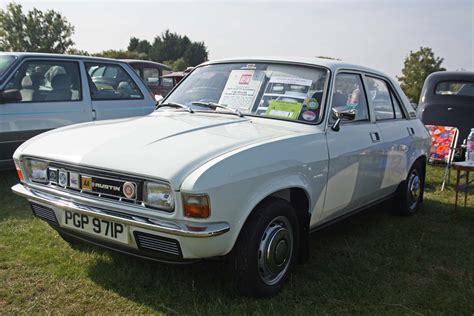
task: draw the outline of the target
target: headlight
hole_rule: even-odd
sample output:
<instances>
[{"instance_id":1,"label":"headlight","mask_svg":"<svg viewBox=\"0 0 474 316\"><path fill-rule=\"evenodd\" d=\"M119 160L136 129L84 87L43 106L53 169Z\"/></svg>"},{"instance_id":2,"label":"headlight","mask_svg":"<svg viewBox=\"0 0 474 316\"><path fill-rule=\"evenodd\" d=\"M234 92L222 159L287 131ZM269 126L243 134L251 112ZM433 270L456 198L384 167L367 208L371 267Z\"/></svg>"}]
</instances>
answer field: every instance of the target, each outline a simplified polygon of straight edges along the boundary
<instances>
[{"instance_id":1,"label":"headlight","mask_svg":"<svg viewBox=\"0 0 474 316\"><path fill-rule=\"evenodd\" d=\"M41 182L45 183L48 182L47 171L48 167L48 163L43 161L40 161L32 159L27 159L26 162L27 175L29 180L37 182Z\"/></svg>"},{"instance_id":2,"label":"headlight","mask_svg":"<svg viewBox=\"0 0 474 316\"><path fill-rule=\"evenodd\" d=\"M146 181L144 188L144 195L143 199L146 206L153 207L170 211L174 209L174 194L169 185L158 183L150 182Z\"/></svg>"}]
</instances>

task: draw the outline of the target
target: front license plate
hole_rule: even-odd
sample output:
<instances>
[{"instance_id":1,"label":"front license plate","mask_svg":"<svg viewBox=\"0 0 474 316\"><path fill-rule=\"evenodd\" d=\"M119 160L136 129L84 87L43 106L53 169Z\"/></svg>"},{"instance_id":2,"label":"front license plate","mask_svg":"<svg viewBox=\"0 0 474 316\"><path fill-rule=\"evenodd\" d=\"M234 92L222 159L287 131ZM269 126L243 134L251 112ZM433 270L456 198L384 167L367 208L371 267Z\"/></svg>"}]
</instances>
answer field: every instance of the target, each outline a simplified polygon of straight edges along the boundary
<instances>
[{"instance_id":1,"label":"front license plate","mask_svg":"<svg viewBox=\"0 0 474 316\"><path fill-rule=\"evenodd\" d=\"M105 238L111 240L126 244L130 243L129 242L128 227L123 224L78 213L70 211L64 211L62 218L62 225L69 228Z\"/></svg>"}]
</instances>

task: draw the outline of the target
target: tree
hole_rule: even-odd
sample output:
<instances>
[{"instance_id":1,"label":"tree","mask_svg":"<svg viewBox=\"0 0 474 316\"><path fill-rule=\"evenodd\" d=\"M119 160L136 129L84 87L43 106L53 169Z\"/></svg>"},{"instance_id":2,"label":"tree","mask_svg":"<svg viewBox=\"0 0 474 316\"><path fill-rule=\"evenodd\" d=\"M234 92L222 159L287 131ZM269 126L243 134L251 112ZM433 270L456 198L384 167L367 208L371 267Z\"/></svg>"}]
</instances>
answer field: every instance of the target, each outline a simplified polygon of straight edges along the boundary
<instances>
[{"instance_id":1,"label":"tree","mask_svg":"<svg viewBox=\"0 0 474 316\"><path fill-rule=\"evenodd\" d=\"M129 51L134 51L139 53L143 53L147 55L148 55L151 48L151 43L146 40L139 40L139 39L135 37L131 37L133 38L130 38L129 45L127 49Z\"/></svg>"},{"instance_id":2,"label":"tree","mask_svg":"<svg viewBox=\"0 0 474 316\"><path fill-rule=\"evenodd\" d=\"M147 59L147 55L143 53L139 53L134 51L116 50L107 50L102 52L94 54L94 56L101 57L111 58L116 59Z\"/></svg>"},{"instance_id":3,"label":"tree","mask_svg":"<svg viewBox=\"0 0 474 316\"><path fill-rule=\"evenodd\" d=\"M6 10L0 10L0 50L5 51L20 51L37 52L64 53L75 44L70 38L74 32L74 27L59 13L53 10L48 10L43 12L35 8L24 15L21 4L8 3Z\"/></svg>"},{"instance_id":4,"label":"tree","mask_svg":"<svg viewBox=\"0 0 474 316\"><path fill-rule=\"evenodd\" d=\"M410 51L410 54L406 58L404 62L404 67L402 70L402 76L397 77L400 83L401 88L412 102L418 103L422 88L426 77L433 72L447 70L441 66L444 59L439 57L435 57L435 55L431 48L427 47L421 47L417 52Z\"/></svg>"},{"instance_id":5,"label":"tree","mask_svg":"<svg viewBox=\"0 0 474 316\"><path fill-rule=\"evenodd\" d=\"M208 57L208 52L204 42L192 42L187 48L184 53L183 57L186 62L188 66L195 66L203 62L207 61Z\"/></svg>"}]
</instances>

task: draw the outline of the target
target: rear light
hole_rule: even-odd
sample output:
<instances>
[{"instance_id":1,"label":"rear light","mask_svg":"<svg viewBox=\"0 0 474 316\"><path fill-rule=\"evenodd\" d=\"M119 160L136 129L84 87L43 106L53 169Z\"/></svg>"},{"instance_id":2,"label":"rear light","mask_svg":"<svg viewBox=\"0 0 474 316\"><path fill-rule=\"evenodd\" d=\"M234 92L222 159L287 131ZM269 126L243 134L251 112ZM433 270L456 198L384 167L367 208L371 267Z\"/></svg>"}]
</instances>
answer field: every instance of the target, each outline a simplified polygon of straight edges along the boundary
<instances>
[{"instance_id":1,"label":"rear light","mask_svg":"<svg viewBox=\"0 0 474 316\"><path fill-rule=\"evenodd\" d=\"M15 161L15 166L19 180L21 181L19 182L24 182L24 178L22 172L22 171L18 163L18 162Z\"/></svg>"},{"instance_id":2,"label":"rear light","mask_svg":"<svg viewBox=\"0 0 474 316\"><path fill-rule=\"evenodd\" d=\"M210 215L210 204L208 195L204 194L183 194L183 202L184 216L192 218L208 218Z\"/></svg>"}]
</instances>

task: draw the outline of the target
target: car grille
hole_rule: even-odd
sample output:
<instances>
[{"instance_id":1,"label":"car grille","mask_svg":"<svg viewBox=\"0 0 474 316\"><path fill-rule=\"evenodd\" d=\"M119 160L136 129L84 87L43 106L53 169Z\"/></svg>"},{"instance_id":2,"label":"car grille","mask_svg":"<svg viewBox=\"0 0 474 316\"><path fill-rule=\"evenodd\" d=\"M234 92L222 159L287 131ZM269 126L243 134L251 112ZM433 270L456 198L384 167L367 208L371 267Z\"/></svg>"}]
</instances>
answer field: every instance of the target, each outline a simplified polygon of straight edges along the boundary
<instances>
[{"instance_id":1,"label":"car grille","mask_svg":"<svg viewBox=\"0 0 474 316\"><path fill-rule=\"evenodd\" d=\"M135 237L137 244L140 249L155 251L169 255L182 257L182 254L179 242L173 239L161 237L141 232L134 232Z\"/></svg>"},{"instance_id":2,"label":"car grille","mask_svg":"<svg viewBox=\"0 0 474 316\"><path fill-rule=\"evenodd\" d=\"M34 214L36 216L49 222L56 224L58 224L58 222L54 211L51 209L47 207L38 204L32 203L31 202L31 207Z\"/></svg>"}]
</instances>

